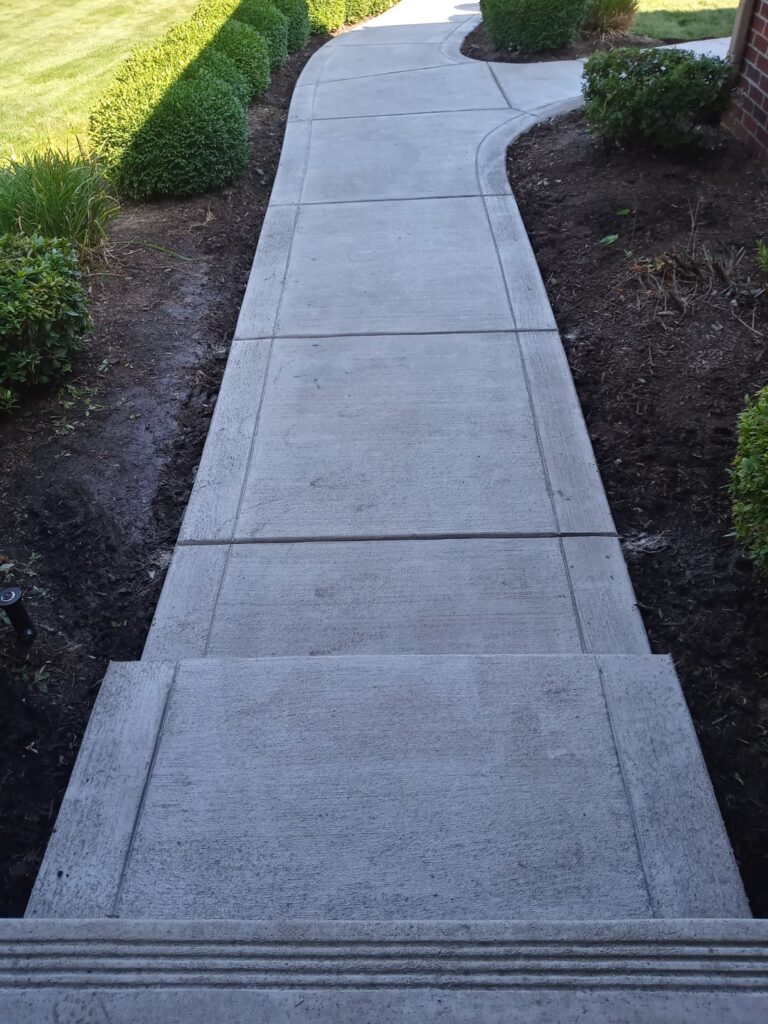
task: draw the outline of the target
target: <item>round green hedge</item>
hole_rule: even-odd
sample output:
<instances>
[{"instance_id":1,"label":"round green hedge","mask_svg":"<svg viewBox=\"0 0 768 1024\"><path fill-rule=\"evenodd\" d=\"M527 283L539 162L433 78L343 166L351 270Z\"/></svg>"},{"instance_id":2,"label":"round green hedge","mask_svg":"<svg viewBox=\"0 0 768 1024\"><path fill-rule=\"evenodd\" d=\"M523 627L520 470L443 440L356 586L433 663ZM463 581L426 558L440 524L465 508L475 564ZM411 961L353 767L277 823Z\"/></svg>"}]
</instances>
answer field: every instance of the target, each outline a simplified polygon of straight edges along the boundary
<instances>
[{"instance_id":1,"label":"round green hedge","mask_svg":"<svg viewBox=\"0 0 768 1024\"><path fill-rule=\"evenodd\" d=\"M191 63L185 71L183 77L190 80L203 79L215 79L227 85L244 108L248 106L250 95L249 82L243 73L227 55L212 48L207 48L202 54Z\"/></svg>"},{"instance_id":2,"label":"round green hedge","mask_svg":"<svg viewBox=\"0 0 768 1024\"><path fill-rule=\"evenodd\" d=\"M249 25L263 35L268 45L272 69L277 69L284 63L288 52L288 22L286 16L269 0L242 0L235 12L236 19Z\"/></svg>"},{"instance_id":3,"label":"round green hedge","mask_svg":"<svg viewBox=\"0 0 768 1024\"><path fill-rule=\"evenodd\" d=\"M484 23L489 36L496 46L504 48L529 52L537 52L559 48L577 39L585 18L588 0L479 0Z\"/></svg>"},{"instance_id":4,"label":"round green hedge","mask_svg":"<svg viewBox=\"0 0 768 1024\"><path fill-rule=\"evenodd\" d=\"M91 329L87 295L82 283L80 269L75 249L69 241L24 235L15 232L0 235L0 410L9 411L17 404L20 390L33 385L50 383L71 369L72 356L81 346L84 335Z\"/></svg>"},{"instance_id":5,"label":"round green hedge","mask_svg":"<svg viewBox=\"0 0 768 1024\"><path fill-rule=\"evenodd\" d=\"M116 173L117 187L129 197L140 199L163 195L187 196L200 193L229 184L245 170L250 156L246 111L227 85L214 79L203 78L192 81L181 80L172 85L154 108L145 123L138 127L122 154Z\"/></svg>"},{"instance_id":6,"label":"round green hedge","mask_svg":"<svg viewBox=\"0 0 768 1024\"><path fill-rule=\"evenodd\" d=\"M287 20L287 42L289 52L294 52L300 49L308 40L310 33L309 17L305 0L275 0L275 5L285 16Z\"/></svg>"},{"instance_id":7,"label":"round green hedge","mask_svg":"<svg viewBox=\"0 0 768 1024\"><path fill-rule=\"evenodd\" d=\"M329 34L337 31L345 24L346 16L346 0L307 0L307 6L311 33L316 34Z\"/></svg>"},{"instance_id":8,"label":"round green hedge","mask_svg":"<svg viewBox=\"0 0 768 1024\"><path fill-rule=\"evenodd\" d=\"M282 65L287 55L287 19L270 0L201 0L194 12L191 20L205 23L213 28L219 28L233 21L237 23L245 24L261 34L266 41L269 53L270 67L275 69Z\"/></svg>"},{"instance_id":9,"label":"round green hedge","mask_svg":"<svg viewBox=\"0 0 768 1024\"><path fill-rule=\"evenodd\" d=\"M351 24L378 15L389 9L398 0L346 0L346 23Z\"/></svg>"},{"instance_id":10,"label":"round green hedge","mask_svg":"<svg viewBox=\"0 0 768 1024\"><path fill-rule=\"evenodd\" d=\"M269 47L264 37L250 26L233 18L221 24L208 20L200 19L210 29L210 41L208 45L229 57L246 77L252 97L261 95L268 89L271 79Z\"/></svg>"},{"instance_id":11,"label":"round green hedge","mask_svg":"<svg viewBox=\"0 0 768 1024\"><path fill-rule=\"evenodd\" d=\"M733 510L736 537L744 544L757 565L764 573L768 575L768 386L747 402L747 407L740 417L737 450L731 474L731 488L734 501Z\"/></svg>"}]
</instances>

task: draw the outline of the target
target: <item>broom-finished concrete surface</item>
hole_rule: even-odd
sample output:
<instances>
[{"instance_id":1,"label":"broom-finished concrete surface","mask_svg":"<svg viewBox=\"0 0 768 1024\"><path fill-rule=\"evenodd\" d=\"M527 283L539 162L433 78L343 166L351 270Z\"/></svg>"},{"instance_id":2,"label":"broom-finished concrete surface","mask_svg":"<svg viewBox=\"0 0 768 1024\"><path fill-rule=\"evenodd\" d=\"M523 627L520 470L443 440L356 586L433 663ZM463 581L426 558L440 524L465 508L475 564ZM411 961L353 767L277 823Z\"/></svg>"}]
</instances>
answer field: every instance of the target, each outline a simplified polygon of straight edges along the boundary
<instances>
[{"instance_id":1,"label":"broom-finished concrete surface","mask_svg":"<svg viewBox=\"0 0 768 1024\"><path fill-rule=\"evenodd\" d=\"M458 44L476 21L475 6L443 0L405 0L398 7L330 42L310 60L296 89L281 162L203 460L142 662L112 666L102 689L25 920L1 928L0 1019L9 1024L97 1021L239 1021L255 1016L279 1022L590 1022L757 1022L766 1016L765 930L750 913L677 679L669 659L651 655L547 297L503 167L506 144L538 119L578 104L580 62L490 66L462 58Z\"/></svg>"}]
</instances>

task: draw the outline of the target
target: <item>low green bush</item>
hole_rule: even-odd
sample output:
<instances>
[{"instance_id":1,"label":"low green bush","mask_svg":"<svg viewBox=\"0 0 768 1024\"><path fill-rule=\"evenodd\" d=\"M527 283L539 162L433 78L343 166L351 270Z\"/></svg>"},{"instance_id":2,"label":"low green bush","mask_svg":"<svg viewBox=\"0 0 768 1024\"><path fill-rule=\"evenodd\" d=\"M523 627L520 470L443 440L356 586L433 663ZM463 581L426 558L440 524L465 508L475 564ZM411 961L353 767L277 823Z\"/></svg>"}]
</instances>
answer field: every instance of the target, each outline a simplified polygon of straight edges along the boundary
<instances>
[{"instance_id":1,"label":"low green bush","mask_svg":"<svg viewBox=\"0 0 768 1024\"><path fill-rule=\"evenodd\" d=\"M260 96L268 89L271 79L269 47L265 38L253 28L236 19L232 18L218 25L214 22L205 22L211 30L210 46L230 58L237 67L245 76L248 82L251 96Z\"/></svg>"},{"instance_id":2,"label":"low green bush","mask_svg":"<svg viewBox=\"0 0 768 1024\"><path fill-rule=\"evenodd\" d=\"M46 149L13 161L0 168L0 234L15 231L30 235L64 238L73 243L83 257L104 243L108 223L120 208L107 186L101 164L85 155Z\"/></svg>"},{"instance_id":3,"label":"low green bush","mask_svg":"<svg viewBox=\"0 0 768 1024\"><path fill-rule=\"evenodd\" d=\"M728 61L683 50L623 48L591 56L585 66L583 89L586 103L585 109L587 121L591 128L607 142L627 147L638 146L667 149L690 145L698 139L701 125L716 123L728 103L732 89L732 69Z\"/></svg>"},{"instance_id":4,"label":"low green bush","mask_svg":"<svg viewBox=\"0 0 768 1024\"><path fill-rule=\"evenodd\" d=\"M398 0L346 0L346 12L345 19L347 23L352 24L367 18L373 17L389 9Z\"/></svg>"},{"instance_id":5,"label":"low green bush","mask_svg":"<svg viewBox=\"0 0 768 1024\"><path fill-rule=\"evenodd\" d=\"M288 21L285 15L269 0L241 0L236 9L235 16L238 20L247 24L263 35L268 45L272 69L278 69L285 61L288 51Z\"/></svg>"},{"instance_id":6,"label":"low green bush","mask_svg":"<svg viewBox=\"0 0 768 1024\"><path fill-rule=\"evenodd\" d=\"M324 34L336 32L346 23L346 0L307 0L307 6L311 33L316 34Z\"/></svg>"},{"instance_id":7,"label":"low green bush","mask_svg":"<svg viewBox=\"0 0 768 1024\"><path fill-rule=\"evenodd\" d=\"M287 19L270 0L201 0L194 12L191 21L196 22L203 22L212 28L221 27L231 23L247 25L261 35L267 45L270 67L275 69L281 66L287 55ZM213 37L213 45L217 46L217 39Z\"/></svg>"},{"instance_id":8,"label":"low green bush","mask_svg":"<svg viewBox=\"0 0 768 1024\"><path fill-rule=\"evenodd\" d=\"M638 0L589 0L583 28L588 32L603 36L626 32L630 27L639 9Z\"/></svg>"},{"instance_id":9,"label":"low green bush","mask_svg":"<svg viewBox=\"0 0 768 1024\"><path fill-rule=\"evenodd\" d=\"M538 52L559 48L572 42L579 37L586 13L588 0L479 0L484 23L489 36L497 47L530 52Z\"/></svg>"},{"instance_id":10,"label":"low green bush","mask_svg":"<svg viewBox=\"0 0 768 1024\"><path fill-rule=\"evenodd\" d=\"M179 80L165 92L145 122L136 129L122 153L115 177L120 190L132 198L140 199L163 195L187 196L200 193L229 184L246 169L250 154L246 111L227 85L215 79L193 81Z\"/></svg>"},{"instance_id":11,"label":"low green bush","mask_svg":"<svg viewBox=\"0 0 768 1024\"><path fill-rule=\"evenodd\" d=\"M7 411L17 405L21 390L33 385L49 383L70 370L72 358L91 326L87 298L74 245L65 240L6 233L0 237L0 409Z\"/></svg>"},{"instance_id":12,"label":"low green bush","mask_svg":"<svg viewBox=\"0 0 768 1024\"><path fill-rule=\"evenodd\" d=\"M757 565L764 573L768 574L768 387L764 387L755 397L748 401L745 411L740 415L737 449L731 473L731 487L733 498L733 510L736 536L744 544Z\"/></svg>"},{"instance_id":13,"label":"low green bush","mask_svg":"<svg viewBox=\"0 0 768 1024\"><path fill-rule=\"evenodd\" d=\"M247 108L250 98L250 88L248 80L245 75L226 54L209 47L187 67L182 76L185 80L217 80L227 85L244 108Z\"/></svg>"},{"instance_id":14,"label":"low green bush","mask_svg":"<svg viewBox=\"0 0 768 1024\"><path fill-rule=\"evenodd\" d=\"M305 0L275 0L275 6L286 16L288 27L288 52L294 52L300 49L308 40L310 32L309 16Z\"/></svg>"}]
</instances>

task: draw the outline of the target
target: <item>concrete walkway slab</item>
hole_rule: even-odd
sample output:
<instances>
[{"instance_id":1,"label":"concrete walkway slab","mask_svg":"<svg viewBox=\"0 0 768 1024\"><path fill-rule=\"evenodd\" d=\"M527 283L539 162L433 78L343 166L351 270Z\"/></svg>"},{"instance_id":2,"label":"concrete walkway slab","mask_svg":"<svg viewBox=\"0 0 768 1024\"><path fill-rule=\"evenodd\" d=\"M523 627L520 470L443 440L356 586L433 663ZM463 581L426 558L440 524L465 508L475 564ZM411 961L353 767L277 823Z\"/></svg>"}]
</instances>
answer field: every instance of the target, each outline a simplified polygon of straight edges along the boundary
<instances>
[{"instance_id":1,"label":"concrete walkway slab","mask_svg":"<svg viewBox=\"0 0 768 1024\"><path fill-rule=\"evenodd\" d=\"M321 540L285 543L194 544L177 548L145 648L144 660L176 660L183 657L252 657L293 655L448 653L458 655L490 653L647 653L648 644L617 540L609 537L552 538L473 538L418 540Z\"/></svg>"},{"instance_id":2,"label":"concrete walkway slab","mask_svg":"<svg viewBox=\"0 0 768 1024\"><path fill-rule=\"evenodd\" d=\"M634 917L741 916L747 908L672 666L665 658L598 658L583 656L533 658L283 658L252 661L212 660L181 663L150 714L141 716L146 677L158 671L149 665L115 668L105 683L94 718L92 754L112 760L134 743L131 716L113 714L133 693L153 755L144 779L114 773L103 779L90 763L79 767L29 907L35 917L66 906L72 916L361 920L599 920ZM84 839L99 826L93 803L125 807L134 824L114 836L124 855L118 873L84 842L76 843L68 818L75 813ZM637 762L651 734L654 738L655 761ZM693 838L701 841L695 857L684 853ZM99 871L112 882L90 888Z\"/></svg>"},{"instance_id":3,"label":"concrete walkway slab","mask_svg":"<svg viewBox=\"0 0 768 1024\"><path fill-rule=\"evenodd\" d=\"M434 43L417 43L386 44L374 46L335 46L317 76L317 81L328 82L366 78L370 76L453 65L457 62L452 58L444 55ZM305 81L310 82L313 76L311 72Z\"/></svg>"},{"instance_id":4,"label":"concrete walkway slab","mask_svg":"<svg viewBox=\"0 0 768 1024\"><path fill-rule=\"evenodd\" d=\"M485 135L513 119L509 110L478 110L371 118L318 121L313 127L309 158L301 201L305 203L349 202L374 199L402 199L480 195L481 191L475 166L476 153ZM339 152L346 154L343 163L338 162Z\"/></svg>"},{"instance_id":5,"label":"concrete walkway slab","mask_svg":"<svg viewBox=\"0 0 768 1024\"><path fill-rule=\"evenodd\" d=\"M376 338L282 339L276 341L234 534L241 539L335 536L383 536L472 533L555 533L556 526L518 345L514 334L381 336Z\"/></svg>"},{"instance_id":6,"label":"concrete walkway slab","mask_svg":"<svg viewBox=\"0 0 768 1024\"><path fill-rule=\"evenodd\" d=\"M515 326L483 199L472 197L301 206L297 220L276 331L280 336L314 336L348 334L430 333L509 330Z\"/></svg>"},{"instance_id":7,"label":"concrete walkway slab","mask_svg":"<svg viewBox=\"0 0 768 1024\"><path fill-rule=\"evenodd\" d=\"M315 119L328 118L373 116L456 110L508 109L508 103L486 65L477 62L379 75L357 79L353 90L347 80L322 83L316 85L314 115Z\"/></svg>"}]
</instances>

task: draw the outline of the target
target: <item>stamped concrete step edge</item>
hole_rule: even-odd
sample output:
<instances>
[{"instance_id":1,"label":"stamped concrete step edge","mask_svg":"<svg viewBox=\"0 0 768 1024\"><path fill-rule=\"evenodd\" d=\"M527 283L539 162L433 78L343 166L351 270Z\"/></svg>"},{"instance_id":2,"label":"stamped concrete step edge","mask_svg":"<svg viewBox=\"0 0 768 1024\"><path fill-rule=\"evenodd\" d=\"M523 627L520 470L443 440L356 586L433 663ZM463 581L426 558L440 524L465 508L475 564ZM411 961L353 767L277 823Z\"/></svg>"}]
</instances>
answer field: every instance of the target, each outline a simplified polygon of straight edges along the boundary
<instances>
[{"instance_id":1,"label":"stamped concrete step edge","mask_svg":"<svg viewBox=\"0 0 768 1024\"><path fill-rule=\"evenodd\" d=\"M268 1019L276 1024L352 1024L364 1020L372 1024L428 1024L435 1021L468 1024L570 1024L577 1019L590 1024L721 1024L758 1024L768 1015L768 921L593 922L420 922L56 921L0 921L0 1018L6 1024L161 1021L207 1024L214 1012L219 1024L241 1024L246 1019Z\"/></svg>"},{"instance_id":2,"label":"stamped concrete step edge","mask_svg":"<svg viewBox=\"0 0 768 1024\"><path fill-rule=\"evenodd\" d=\"M663 656L566 656L494 657L520 666L588 658L599 668L630 809L634 817L647 885L655 917L749 917L749 908L672 662ZM27 917L92 918L116 915L122 883L161 736L177 665L142 662L112 665L103 684L27 910ZM181 662L199 676L202 686L213 671L241 679L250 674L257 687L259 667L276 659L209 660ZM300 663L305 670L332 676L336 663L351 664L347 657L277 659ZM358 658L369 672L373 664L381 677L398 669L403 657ZM414 655L409 662L456 663L457 659Z\"/></svg>"}]
</instances>

